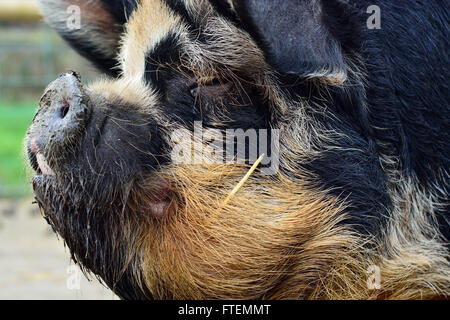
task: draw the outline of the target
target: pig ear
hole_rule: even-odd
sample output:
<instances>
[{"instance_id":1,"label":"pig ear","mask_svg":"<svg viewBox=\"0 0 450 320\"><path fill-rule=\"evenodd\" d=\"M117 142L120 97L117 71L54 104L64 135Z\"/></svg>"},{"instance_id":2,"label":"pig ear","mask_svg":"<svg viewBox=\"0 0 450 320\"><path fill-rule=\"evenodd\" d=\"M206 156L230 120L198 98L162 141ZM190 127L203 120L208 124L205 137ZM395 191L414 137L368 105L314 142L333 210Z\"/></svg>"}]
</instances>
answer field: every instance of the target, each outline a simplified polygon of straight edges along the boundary
<instances>
[{"instance_id":1,"label":"pig ear","mask_svg":"<svg viewBox=\"0 0 450 320\"><path fill-rule=\"evenodd\" d=\"M136 5L136 1L122 0L40 0L39 2L41 11L44 16L47 23L53 28L77 51L83 56L89 60L101 71L112 76L117 76L119 72L116 58L119 51L121 34L124 32L124 25L129 15Z\"/></svg>"},{"instance_id":2,"label":"pig ear","mask_svg":"<svg viewBox=\"0 0 450 320\"><path fill-rule=\"evenodd\" d=\"M244 26L259 43L262 47L269 61L278 71L308 78L317 78L326 82L337 83L343 83L346 78L346 69L340 44L332 35L325 24L324 12L321 1L317 0L302 1L294 0L275 1L271 0L229 0L236 13Z\"/></svg>"}]
</instances>

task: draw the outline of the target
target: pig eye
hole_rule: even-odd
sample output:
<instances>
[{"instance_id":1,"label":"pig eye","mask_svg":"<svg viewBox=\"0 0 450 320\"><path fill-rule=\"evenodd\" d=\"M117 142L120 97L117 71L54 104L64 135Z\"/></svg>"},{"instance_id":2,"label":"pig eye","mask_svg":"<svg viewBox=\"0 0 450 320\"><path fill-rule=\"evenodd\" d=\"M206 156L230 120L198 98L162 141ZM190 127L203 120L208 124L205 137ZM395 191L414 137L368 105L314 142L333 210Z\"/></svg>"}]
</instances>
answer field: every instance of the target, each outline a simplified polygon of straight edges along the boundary
<instances>
[{"instance_id":1,"label":"pig eye","mask_svg":"<svg viewBox=\"0 0 450 320\"><path fill-rule=\"evenodd\" d=\"M190 93L194 98L200 95L205 96L209 96L212 98L219 96L217 95L222 95L230 91L231 87L232 87L230 83L221 80L217 78L206 79L196 79L195 83L194 83L189 87Z\"/></svg>"}]
</instances>

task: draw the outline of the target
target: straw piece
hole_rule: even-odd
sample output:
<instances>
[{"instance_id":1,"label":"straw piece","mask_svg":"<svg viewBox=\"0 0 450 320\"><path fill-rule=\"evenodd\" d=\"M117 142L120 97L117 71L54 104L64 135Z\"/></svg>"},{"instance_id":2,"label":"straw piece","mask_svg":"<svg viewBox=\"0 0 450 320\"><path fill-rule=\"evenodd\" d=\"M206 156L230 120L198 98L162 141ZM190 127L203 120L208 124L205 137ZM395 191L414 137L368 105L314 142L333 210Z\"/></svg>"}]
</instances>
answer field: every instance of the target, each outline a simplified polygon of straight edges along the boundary
<instances>
[{"instance_id":1,"label":"straw piece","mask_svg":"<svg viewBox=\"0 0 450 320\"><path fill-rule=\"evenodd\" d=\"M263 159L264 158L264 154L262 154L259 158L253 165L249 170L247 173L241 180L234 188L224 201L222 204L222 206L224 206L228 204L228 203L231 199L242 187L259 165Z\"/></svg>"}]
</instances>

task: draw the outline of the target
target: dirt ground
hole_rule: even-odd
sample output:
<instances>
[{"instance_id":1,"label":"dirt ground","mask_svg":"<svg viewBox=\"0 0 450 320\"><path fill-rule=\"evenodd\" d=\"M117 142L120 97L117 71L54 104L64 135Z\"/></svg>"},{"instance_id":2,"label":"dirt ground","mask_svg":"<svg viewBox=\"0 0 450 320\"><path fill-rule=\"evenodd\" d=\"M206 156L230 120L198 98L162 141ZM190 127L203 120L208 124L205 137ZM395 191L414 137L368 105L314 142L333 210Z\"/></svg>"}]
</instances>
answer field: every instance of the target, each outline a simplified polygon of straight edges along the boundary
<instances>
[{"instance_id":1,"label":"dirt ground","mask_svg":"<svg viewBox=\"0 0 450 320\"><path fill-rule=\"evenodd\" d=\"M24 200L0 200L0 299L44 299L85 300L91 299L112 300L118 299L111 291L102 285L95 279L89 282L76 265L70 261L70 255L62 240L58 239L39 212L37 205L32 205L32 198Z\"/></svg>"}]
</instances>

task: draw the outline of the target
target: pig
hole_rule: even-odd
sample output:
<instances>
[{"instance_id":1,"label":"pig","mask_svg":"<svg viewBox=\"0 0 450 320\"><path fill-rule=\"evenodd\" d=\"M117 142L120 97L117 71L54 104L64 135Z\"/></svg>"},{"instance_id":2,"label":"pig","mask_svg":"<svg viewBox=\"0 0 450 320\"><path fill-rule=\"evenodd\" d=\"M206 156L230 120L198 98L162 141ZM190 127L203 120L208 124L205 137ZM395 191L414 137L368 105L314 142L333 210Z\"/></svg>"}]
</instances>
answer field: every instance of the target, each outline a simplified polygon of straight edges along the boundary
<instances>
[{"instance_id":1,"label":"pig","mask_svg":"<svg viewBox=\"0 0 450 320\"><path fill-rule=\"evenodd\" d=\"M105 76L85 86L75 70L61 75L46 88L26 138L27 155L34 174L32 181L35 198L45 219L64 240L74 261L124 299L433 299L450 297L449 220L450 116L448 83L449 71L449 2L435 0L399 2L383 0L284 1L256 0L40 0L40 6L46 20L73 48L93 63Z\"/></svg>"}]
</instances>

